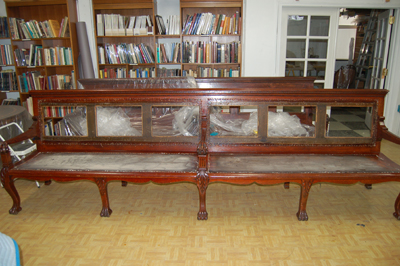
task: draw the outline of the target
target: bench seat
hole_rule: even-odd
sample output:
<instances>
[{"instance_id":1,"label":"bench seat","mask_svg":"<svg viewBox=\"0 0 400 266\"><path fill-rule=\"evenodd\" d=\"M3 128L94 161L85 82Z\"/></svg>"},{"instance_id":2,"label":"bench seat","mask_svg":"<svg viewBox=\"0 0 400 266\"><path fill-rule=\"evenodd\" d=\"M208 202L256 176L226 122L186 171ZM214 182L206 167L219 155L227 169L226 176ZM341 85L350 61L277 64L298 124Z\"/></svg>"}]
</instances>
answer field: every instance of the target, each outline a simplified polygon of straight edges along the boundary
<instances>
[{"instance_id":1,"label":"bench seat","mask_svg":"<svg viewBox=\"0 0 400 266\"><path fill-rule=\"evenodd\" d=\"M400 173L400 167L382 154L376 155L311 155L307 154L287 155L246 155L230 154L228 155L211 155L209 160L210 162L209 172L212 173L325 173L343 173L347 174L352 173L375 173L379 174L390 173Z\"/></svg>"},{"instance_id":2,"label":"bench seat","mask_svg":"<svg viewBox=\"0 0 400 266\"><path fill-rule=\"evenodd\" d=\"M18 165L13 169L17 171L26 170L48 171L50 170L63 171L94 171L117 172L197 172L197 154L155 154L149 153L145 154L123 153L55 153L51 152L49 153L38 153L33 158Z\"/></svg>"}]
</instances>

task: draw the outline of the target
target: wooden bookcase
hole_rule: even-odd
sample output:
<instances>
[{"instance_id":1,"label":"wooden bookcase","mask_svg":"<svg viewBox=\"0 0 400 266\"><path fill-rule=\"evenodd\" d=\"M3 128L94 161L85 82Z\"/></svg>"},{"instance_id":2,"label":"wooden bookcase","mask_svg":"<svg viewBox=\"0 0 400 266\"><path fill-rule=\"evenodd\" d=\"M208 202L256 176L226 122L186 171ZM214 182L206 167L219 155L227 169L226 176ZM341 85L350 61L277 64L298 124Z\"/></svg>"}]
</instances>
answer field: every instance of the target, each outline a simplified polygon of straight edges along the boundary
<instances>
[{"instance_id":1,"label":"wooden bookcase","mask_svg":"<svg viewBox=\"0 0 400 266\"><path fill-rule=\"evenodd\" d=\"M126 77L129 77L129 70L140 68L148 68L155 69L156 75L159 68L166 66L179 69L183 72L187 72L191 71L198 72L199 68L210 69L229 69L236 70L238 76L241 76L241 60L242 23L242 19L237 21L240 32L228 34L205 34L201 35L181 34L187 15L193 15L197 13L205 13L209 12L215 15L220 14L224 14L230 17L238 13L241 18L243 15L243 0L229 1L222 0L212 1L202 0L198 1L180 0L180 19L179 34L175 35L162 35L158 34L158 27L155 18L157 11L156 3L152 0L142 0L133 2L129 2L125 0L118 0L110 4L108 0L93 0L93 9L96 40L96 50L99 77L104 77L104 69L124 69ZM150 15L152 22L154 34L145 35L123 36L111 35L105 36L98 36L97 19L97 14L119 14L125 16L137 16ZM212 44L214 41L223 44L228 44L233 42L240 43L237 48L236 62L232 63L206 62L199 62L191 63L183 61L183 44L186 42L199 42ZM99 58L99 47L105 47L110 44L117 45L121 43L145 43L150 48L154 58L154 63L146 64L110 64L100 63ZM181 47L180 52L179 61L174 63L157 63L157 43L162 43L165 42L179 42ZM162 20L166 21L165 16ZM105 50L104 54L107 55Z\"/></svg>"},{"instance_id":2,"label":"wooden bookcase","mask_svg":"<svg viewBox=\"0 0 400 266\"><path fill-rule=\"evenodd\" d=\"M104 55L107 56L106 45L117 45L122 43L131 44L145 44L150 49L154 57L155 45L154 34L126 35L120 36L114 33L108 34L105 33L101 36L98 35L97 14L115 14L125 16L149 16L152 21L152 25L154 25L154 15L155 3L151 0L128 1L124 0L116 0L111 3L107 0L93 0L93 10L95 27L97 64L98 64L99 77L102 77L102 71L106 71L108 69L122 69L127 77L129 77L129 72L138 69L155 69L155 63L137 63L137 64L121 62L112 64L105 62L100 63L99 54L99 47L105 48Z\"/></svg>"},{"instance_id":3,"label":"wooden bookcase","mask_svg":"<svg viewBox=\"0 0 400 266\"><path fill-rule=\"evenodd\" d=\"M238 28L238 32L229 34L206 34L202 35L188 34L181 34L182 43L193 42L203 44L211 44L214 42L224 46L224 49L221 53L225 50L226 46L234 42L238 44L236 48L236 57L233 63L229 60L221 60L211 60L204 62L188 62L184 55L183 56L182 71L197 71L199 67L207 69L229 69L236 70L238 76L241 76L241 66L242 58L241 60L242 51L241 53L242 31L242 19L237 19ZM207 13L209 12L215 15L222 14L230 17L237 14L241 17L243 16L243 0L232 1L221 0L215 1L201 0L202 1L180 0L181 18L181 24L185 24L185 21L188 16L200 13ZM213 51L210 52L216 54L221 51Z\"/></svg>"},{"instance_id":4,"label":"wooden bookcase","mask_svg":"<svg viewBox=\"0 0 400 266\"><path fill-rule=\"evenodd\" d=\"M32 20L40 21L55 20L60 24L65 17L68 17L69 37L42 38L22 39L11 39L11 43L13 51L17 49L30 49L31 44L40 45L44 48L57 47L71 47L72 53L73 63L66 65L46 65L31 67L33 66L17 66L14 55L14 63L17 77L31 71L39 71L42 76L46 77L56 75L70 75L74 71L75 81L75 88L77 88L77 80L79 79L78 62L79 49L76 31L77 14L76 1L74 0L28 0L24 1L8 0L4 0L6 4L7 14L9 18L11 17L24 19L25 22ZM26 100L29 96L29 92L25 92L21 91L21 83L18 81L21 104L25 105Z\"/></svg>"}]
</instances>

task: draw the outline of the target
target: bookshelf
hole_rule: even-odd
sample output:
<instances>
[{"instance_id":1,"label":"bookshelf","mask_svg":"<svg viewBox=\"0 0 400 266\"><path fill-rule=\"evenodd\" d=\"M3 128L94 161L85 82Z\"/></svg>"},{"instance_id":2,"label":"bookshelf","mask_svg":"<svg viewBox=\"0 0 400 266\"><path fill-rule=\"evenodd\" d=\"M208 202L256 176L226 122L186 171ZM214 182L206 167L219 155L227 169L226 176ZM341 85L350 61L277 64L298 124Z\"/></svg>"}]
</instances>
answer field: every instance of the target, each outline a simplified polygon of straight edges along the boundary
<instances>
[{"instance_id":1,"label":"bookshelf","mask_svg":"<svg viewBox=\"0 0 400 266\"><path fill-rule=\"evenodd\" d=\"M132 77L131 71L144 70L150 74L134 77L171 76L191 75L199 77L218 77L241 76L241 55L243 0L231 1L220 0L214 1L195 1L181 0L175 14L163 15L162 19L167 29L167 35L158 22L157 6L153 0L143 0L139 2L129 3L124 0L115 1L111 4L105 0L93 0L93 9L96 33L97 60L100 78L110 77ZM113 29L106 31L105 15L115 14L127 17L133 17L148 16L151 21L152 31L145 31L140 34L130 33L129 35L117 26ZM132 54L132 49L125 48L132 44L144 44L151 54L152 60L148 62L133 62L131 58L126 61L120 59L125 55ZM198 34L184 30L189 18L196 14L200 16L192 18L192 24L208 22L210 31L206 32L205 27L203 32L199 31ZM226 24L228 20L231 27L223 27L222 21ZM202 19L199 14L210 14ZM123 23L129 30L129 21ZM118 51L128 51L119 55ZM215 31L217 25L222 29ZM168 29L168 25L178 25L172 26ZM219 18L221 23L217 24ZM221 19L223 14L225 19Z\"/></svg>"},{"instance_id":2,"label":"bookshelf","mask_svg":"<svg viewBox=\"0 0 400 266\"><path fill-rule=\"evenodd\" d=\"M182 71L184 75L197 75L197 77L208 77L241 76L241 54L243 1L227 1L223 0L217 1L200 1L180 0L181 18L183 28L181 32L182 46ZM205 23L206 27L202 27Z\"/></svg>"},{"instance_id":3,"label":"bookshelf","mask_svg":"<svg viewBox=\"0 0 400 266\"><path fill-rule=\"evenodd\" d=\"M14 59L14 63L18 84L21 104L26 106L26 101L29 96L29 90L48 89L72 89L77 87L77 80L79 79L78 62L79 49L78 45L76 32L77 12L75 0L29 0L25 1L5 0L6 8L8 19L12 18L14 23L9 24L11 43ZM28 34L24 34L22 26L18 30L17 23L21 26L21 20L16 19L23 19L24 23L29 31ZM42 24L33 30L29 26L36 22ZM44 23L48 23L48 27L52 29L41 27ZM18 32L17 35L12 32Z\"/></svg>"},{"instance_id":4,"label":"bookshelf","mask_svg":"<svg viewBox=\"0 0 400 266\"><path fill-rule=\"evenodd\" d=\"M130 77L148 77L155 76L155 62L154 53L155 49L154 32L154 13L155 5L152 0L129 1L123 0L116 0L111 3L107 0L92 0L95 26L95 36L97 53L98 74L99 78ZM133 25L133 18L136 20Z\"/></svg>"}]
</instances>

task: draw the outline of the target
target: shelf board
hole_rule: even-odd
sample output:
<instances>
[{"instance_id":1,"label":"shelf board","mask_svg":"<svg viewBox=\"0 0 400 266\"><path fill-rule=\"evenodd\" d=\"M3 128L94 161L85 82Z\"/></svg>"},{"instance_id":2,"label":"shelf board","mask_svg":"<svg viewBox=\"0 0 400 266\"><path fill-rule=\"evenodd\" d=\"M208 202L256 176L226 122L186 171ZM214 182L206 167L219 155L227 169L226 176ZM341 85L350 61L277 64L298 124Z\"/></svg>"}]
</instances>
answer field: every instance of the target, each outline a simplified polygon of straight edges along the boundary
<instances>
[{"instance_id":1,"label":"shelf board","mask_svg":"<svg viewBox=\"0 0 400 266\"><path fill-rule=\"evenodd\" d=\"M122 35L116 36L97 36L97 38L143 38L148 37L152 37L156 36L152 34L150 35L126 35L120 36Z\"/></svg>"}]
</instances>

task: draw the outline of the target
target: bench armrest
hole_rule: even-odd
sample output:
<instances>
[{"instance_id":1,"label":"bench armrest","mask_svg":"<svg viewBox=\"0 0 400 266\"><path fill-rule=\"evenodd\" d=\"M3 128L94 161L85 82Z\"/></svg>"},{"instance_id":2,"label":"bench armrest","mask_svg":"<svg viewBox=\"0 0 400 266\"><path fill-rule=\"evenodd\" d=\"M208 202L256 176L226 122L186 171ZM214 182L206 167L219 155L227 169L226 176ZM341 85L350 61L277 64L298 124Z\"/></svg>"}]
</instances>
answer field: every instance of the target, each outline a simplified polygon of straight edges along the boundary
<instances>
[{"instance_id":1,"label":"bench armrest","mask_svg":"<svg viewBox=\"0 0 400 266\"><path fill-rule=\"evenodd\" d=\"M380 117L379 125L381 129L381 138L385 139L394 143L400 145L400 137L399 137L394 134L390 132L384 123L384 117Z\"/></svg>"},{"instance_id":2,"label":"bench armrest","mask_svg":"<svg viewBox=\"0 0 400 266\"><path fill-rule=\"evenodd\" d=\"M29 129L23 133L4 142L7 144L12 144L20 142L25 140L30 139L37 137L38 128L38 124L37 117L33 117L34 122L33 123Z\"/></svg>"}]
</instances>

